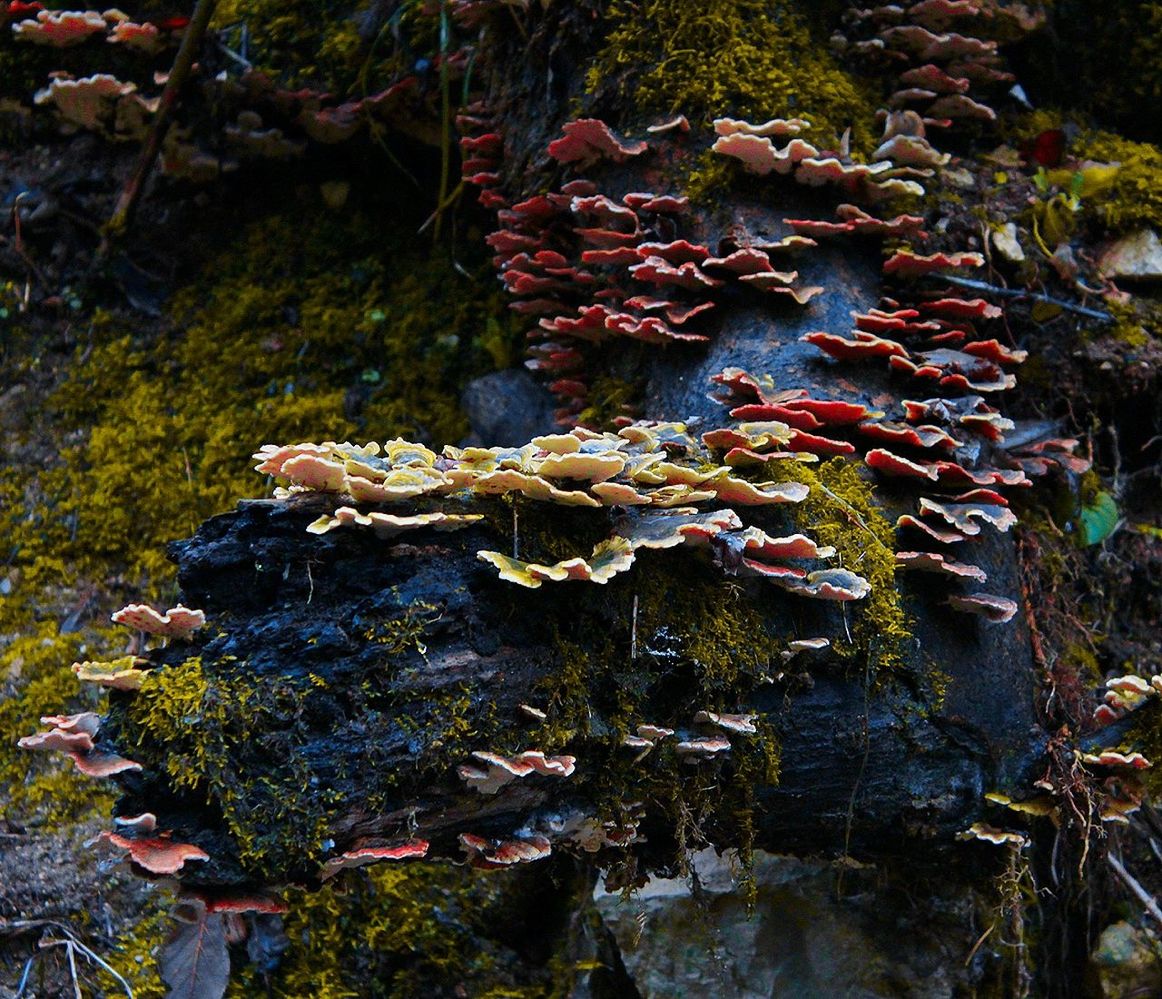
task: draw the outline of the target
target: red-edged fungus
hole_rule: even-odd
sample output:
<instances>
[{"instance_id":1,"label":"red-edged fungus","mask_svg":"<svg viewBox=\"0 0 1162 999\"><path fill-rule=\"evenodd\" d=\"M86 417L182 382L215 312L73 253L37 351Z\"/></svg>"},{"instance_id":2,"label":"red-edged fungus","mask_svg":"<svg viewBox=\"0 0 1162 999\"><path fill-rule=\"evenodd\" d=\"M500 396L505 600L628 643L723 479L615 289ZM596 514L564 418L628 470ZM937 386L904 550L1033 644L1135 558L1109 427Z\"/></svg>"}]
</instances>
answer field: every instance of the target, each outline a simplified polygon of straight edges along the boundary
<instances>
[{"instance_id":1,"label":"red-edged fungus","mask_svg":"<svg viewBox=\"0 0 1162 999\"><path fill-rule=\"evenodd\" d=\"M677 743L674 749L678 754L694 762L701 759L710 759L731 749L731 744L728 739L721 737L704 738L684 740Z\"/></svg>"},{"instance_id":2,"label":"red-edged fungus","mask_svg":"<svg viewBox=\"0 0 1162 999\"><path fill-rule=\"evenodd\" d=\"M1105 749L1097 753L1082 753L1080 759L1090 765L1121 768L1138 769L1146 769L1152 766L1151 762L1139 752L1124 753L1116 750Z\"/></svg>"},{"instance_id":3,"label":"red-edged fungus","mask_svg":"<svg viewBox=\"0 0 1162 999\"><path fill-rule=\"evenodd\" d=\"M430 844L424 840L412 840L401 844L389 846L362 847L342 854L325 862L320 873L320 879L325 881L336 875L341 870L361 867L387 860L397 860L426 857Z\"/></svg>"},{"instance_id":4,"label":"red-edged fungus","mask_svg":"<svg viewBox=\"0 0 1162 999\"><path fill-rule=\"evenodd\" d=\"M647 242L639 244L635 249L638 261L647 259L652 256L659 257L671 264L680 264L688 262L700 263L708 259L711 255L710 251L706 246L691 243L683 238L667 242Z\"/></svg>"},{"instance_id":5,"label":"red-edged fungus","mask_svg":"<svg viewBox=\"0 0 1162 999\"><path fill-rule=\"evenodd\" d=\"M816 599L845 602L863 599L871 592L871 587L867 580L848 570L842 569L826 569L808 573L804 579L779 578L773 581L778 585L795 594Z\"/></svg>"},{"instance_id":6,"label":"red-edged fungus","mask_svg":"<svg viewBox=\"0 0 1162 999\"><path fill-rule=\"evenodd\" d=\"M702 273L694 262L687 262L675 267L659 256L649 256L644 261L629 268L629 272L634 279L659 286L672 285L694 291L720 287L724 282Z\"/></svg>"},{"instance_id":7,"label":"red-edged fungus","mask_svg":"<svg viewBox=\"0 0 1162 999\"><path fill-rule=\"evenodd\" d=\"M896 567L900 570L915 570L940 573L951 577L973 579L982 583L987 581L987 574L979 566L947 560L942 554L928 552L902 551L895 554Z\"/></svg>"},{"instance_id":8,"label":"red-edged fungus","mask_svg":"<svg viewBox=\"0 0 1162 999\"><path fill-rule=\"evenodd\" d=\"M808 333L799 338L803 341L808 342L818 347L830 356L841 361L852 361L870 357L907 358L907 350L896 341L885 339L861 330L852 330L853 339L821 331Z\"/></svg>"},{"instance_id":9,"label":"red-edged fungus","mask_svg":"<svg viewBox=\"0 0 1162 999\"><path fill-rule=\"evenodd\" d=\"M148 605L140 604L130 604L111 615L113 623L120 624L158 637L188 640L194 631L205 624L205 613L200 610L192 610L179 604L161 614Z\"/></svg>"},{"instance_id":10,"label":"red-edged fungus","mask_svg":"<svg viewBox=\"0 0 1162 999\"><path fill-rule=\"evenodd\" d=\"M941 428L933 425L913 425L882 420L861 422L857 426L857 430L862 434L873 439L895 444L901 444L921 449L940 448L952 450L963 446L963 442L953 437Z\"/></svg>"},{"instance_id":11,"label":"red-edged fungus","mask_svg":"<svg viewBox=\"0 0 1162 999\"><path fill-rule=\"evenodd\" d=\"M897 519L896 526L897 530L909 528L922 532L934 540L944 544L951 544L966 540L966 536L956 531L940 529L910 514L904 514Z\"/></svg>"},{"instance_id":12,"label":"red-edged fungus","mask_svg":"<svg viewBox=\"0 0 1162 999\"><path fill-rule=\"evenodd\" d=\"M526 751L515 757L507 757L486 751L473 751L472 756L485 765L485 769L470 765L461 765L457 772L469 787L485 795L492 795L514 780L535 774L563 778L571 776L575 770L576 758L571 756L546 757L544 753L537 751Z\"/></svg>"},{"instance_id":13,"label":"red-edged fungus","mask_svg":"<svg viewBox=\"0 0 1162 999\"><path fill-rule=\"evenodd\" d=\"M76 769L86 776L97 778L107 778L124 772L144 770L142 764L122 757L116 754L94 750L86 754L78 753L70 753Z\"/></svg>"},{"instance_id":14,"label":"red-edged fungus","mask_svg":"<svg viewBox=\"0 0 1162 999\"><path fill-rule=\"evenodd\" d=\"M93 749L93 739L99 727L100 716L89 711L78 715L70 716L58 716L62 723L55 725L50 731L38 733L18 739L17 746L22 749L87 753ZM52 717L45 717L41 719L42 724L49 724L56 720Z\"/></svg>"},{"instance_id":15,"label":"red-edged fungus","mask_svg":"<svg viewBox=\"0 0 1162 999\"><path fill-rule=\"evenodd\" d=\"M984 256L974 252L946 253L941 252L929 255L918 255L909 250L899 250L883 264L883 274L906 278L911 278L945 270L966 267L979 267L984 265Z\"/></svg>"},{"instance_id":16,"label":"red-edged fungus","mask_svg":"<svg viewBox=\"0 0 1162 999\"><path fill-rule=\"evenodd\" d=\"M997 595L981 593L954 594L947 597L947 604L957 610L982 617L990 624L1008 623L1016 614L1019 606L1014 601Z\"/></svg>"},{"instance_id":17,"label":"red-edged fungus","mask_svg":"<svg viewBox=\"0 0 1162 999\"><path fill-rule=\"evenodd\" d=\"M583 169L606 157L614 162L623 162L644 153L648 147L645 141L622 142L603 121L596 119L579 119L563 125L563 136L551 142L548 147L549 155L560 162L576 164L579 169Z\"/></svg>"},{"instance_id":18,"label":"red-edged fungus","mask_svg":"<svg viewBox=\"0 0 1162 999\"><path fill-rule=\"evenodd\" d=\"M14 36L19 40L56 48L71 47L82 43L96 34L106 32L106 23L104 17L96 11L55 11L39 10L34 20L23 20L11 26Z\"/></svg>"},{"instance_id":19,"label":"red-edged fungus","mask_svg":"<svg viewBox=\"0 0 1162 999\"><path fill-rule=\"evenodd\" d=\"M488 839L470 834L461 834L459 840L472 866L479 869L500 869L519 863L528 863L547 858L552 853L551 842L542 835L506 840Z\"/></svg>"},{"instance_id":20,"label":"red-edged fungus","mask_svg":"<svg viewBox=\"0 0 1162 999\"><path fill-rule=\"evenodd\" d=\"M211 857L196 845L174 842L166 832L150 838L130 838L103 830L92 843L106 843L125 852L133 863L150 873L161 875L173 875L182 869L188 861L208 861Z\"/></svg>"},{"instance_id":21,"label":"red-edged fungus","mask_svg":"<svg viewBox=\"0 0 1162 999\"><path fill-rule=\"evenodd\" d=\"M932 463L918 463L902 457L884 449L876 448L868 451L864 459L868 466L888 476L917 478L935 482L938 477L938 469Z\"/></svg>"},{"instance_id":22,"label":"red-edged fungus","mask_svg":"<svg viewBox=\"0 0 1162 999\"><path fill-rule=\"evenodd\" d=\"M754 714L724 714L702 710L695 714L693 720L695 724L707 724L737 734L754 734L758 731L753 720L758 716Z\"/></svg>"}]
</instances>

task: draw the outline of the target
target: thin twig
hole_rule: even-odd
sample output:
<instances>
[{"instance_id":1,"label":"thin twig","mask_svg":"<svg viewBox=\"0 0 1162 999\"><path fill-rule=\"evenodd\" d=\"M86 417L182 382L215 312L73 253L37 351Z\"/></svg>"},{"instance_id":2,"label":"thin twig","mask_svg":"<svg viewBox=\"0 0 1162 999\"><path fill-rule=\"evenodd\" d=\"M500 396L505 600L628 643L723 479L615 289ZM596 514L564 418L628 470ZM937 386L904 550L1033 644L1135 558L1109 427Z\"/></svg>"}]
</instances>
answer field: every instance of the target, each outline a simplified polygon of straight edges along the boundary
<instances>
[{"instance_id":1,"label":"thin twig","mask_svg":"<svg viewBox=\"0 0 1162 999\"><path fill-rule=\"evenodd\" d=\"M1107 861L1131 891L1145 907L1150 915L1162 926L1162 911L1157 902L1127 870L1117 857L1110 853L1107 857Z\"/></svg>"},{"instance_id":2,"label":"thin twig","mask_svg":"<svg viewBox=\"0 0 1162 999\"><path fill-rule=\"evenodd\" d=\"M849 503L821 483L817 486L823 493L843 508L854 522L860 527L882 548L886 551L891 551L887 547L865 522L857 510Z\"/></svg>"},{"instance_id":3,"label":"thin twig","mask_svg":"<svg viewBox=\"0 0 1162 999\"><path fill-rule=\"evenodd\" d=\"M637 656L637 627L638 617L639 599L636 593L633 598L632 611L631 638L631 660L636 660Z\"/></svg>"},{"instance_id":4,"label":"thin twig","mask_svg":"<svg viewBox=\"0 0 1162 999\"><path fill-rule=\"evenodd\" d=\"M110 241L122 235L129 226L167 134L177 103L192 70L195 60L217 4L217 0L197 0L195 10L182 38L181 44L160 99L156 117L133 174L123 189L113 213L105 227L105 238L98 255L105 256L108 252Z\"/></svg>"},{"instance_id":5,"label":"thin twig","mask_svg":"<svg viewBox=\"0 0 1162 999\"><path fill-rule=\"evenodd\" d=\"M449 66L450 38L450 27L447 3L442 1L440 9L440 74L439 78L441 107L441 164L433 238L438 241L441 233L442 207L449 194L449 185L451 162L451 129L452 125Z\"/></svg>"},{"instance_id":6,"label":"thin twig","mask_svg":"<svg viewBox=\"0 0 1162 999\"><path fill-rule=\"evenodd\" d=\"M1079 305L1041 293L1019 289L1002 288L979 280L943 275L929 275L929 276L961 287L990 293L1002 297L1028 299L1047 303L1089 318L1109 322L1113 322L1113 316L1106 312Z\"/></svg>"}]
</instances>

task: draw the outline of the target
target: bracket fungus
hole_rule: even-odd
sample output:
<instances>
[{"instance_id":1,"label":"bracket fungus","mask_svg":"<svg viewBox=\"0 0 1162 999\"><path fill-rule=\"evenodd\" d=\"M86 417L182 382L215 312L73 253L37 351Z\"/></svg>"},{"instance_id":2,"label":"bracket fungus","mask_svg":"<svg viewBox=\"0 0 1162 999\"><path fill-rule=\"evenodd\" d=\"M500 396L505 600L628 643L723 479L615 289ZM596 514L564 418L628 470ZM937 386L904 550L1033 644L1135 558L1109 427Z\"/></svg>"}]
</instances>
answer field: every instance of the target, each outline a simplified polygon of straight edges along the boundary
<instances>
[{"instance_id":1,"label":"bracket fungus","mask_svg":"<svg viewBox=\"0 0 1162 999\"><path fill-rule=\"evenodd\" d=\"M492 752L474 751L472 757L484 765L484 769L471 765L463 765L458 768L458 774L468 787L484 795L495 795L505 786L515 780L533 775L562 778L570 777L575 771L576 758L567 755L547 756L541 751L526 751L514 757L506 757Z\"/></svg>"},{"instance_id":2,"label":"bracket fungus","mask_svg":"<svg viewBox=\"0 0 1162 999\"><path fill-rule=\"evenodd\" d=\"M1015 601L997 595L981 593L953 594L948 597L946 602L955 609L981 617L991 624L1007 623L1017 614L1018 606Z\"/></svg>"},{"instance_id":3,"label":"bracket fungus","mask_svg":"<svg viewBox=\"0 0 1162 999\"><path fill-rule=\"evenodd\" d=\"M81 682L95 683L109 689L124 691L135 691L140 689L142 681L150 671L139 667L149 665L149 660L136 656L128 655L109 661L86 661L75 663L71 667L73 672Z\"/></svg>"},{"instance_id":4,"label":"bracket fungus","mask_svg":"<svg viewBox=\"0 0 1162 999\"><path fill-rule=\"evenodd\" d=\"M517 864L533 862L547 858L552 852L552 845L547 837L540 835L533 835L526 838L515 838L510 840L490 839L470 834L461 834L459 839L471 865L475 868L485 870L499 870Z\"/></svg>"},{"instance_id":5,"label":"bracket fungus","mask_svg":"<svg viewBox=\"0 0 1162 999\"><path fill-rule=\"evenodd\" d=\"M190 609L179 604L162 614L145 604L130 604L114 613L111 617L112 622L126 626L156 637L180 640L189 640L193 632L205 624L205 615L203 611Z\"/></svg>"},{"instance_id":6,"label":"bracket fungus","mask_svg":"<svg viewBox=\"0 0 1162 999\"><path fill-rule=\"evenodd\" d=\"M604 158L618 163L640 155L649 148L644 140L625 142L618 138L603 121L589 118L568 122L562 127L563 136L549 143L548 154L559 162L576 164L579 169L583 169Z\"/></svg>"},{"instance_id":7,"label":"bracket fungus","mask_svg":"<svg viewBox=\"0 0 1162 999\"><path fill-rule=\"evenodd\" d=\"M357 868L389 860L418 859L427 856L430 845L426 840L414 840L392 846L371 846L357 848L330 859L325 862L320 872L320 879L326 881L338 874L341 870Z\"/></svg>"},{"instance_id":8,"label":"bracket fungus","mask_svg":"<svg viewBox=\"0 0 1162 999\"><path fill-rule=\"evenodd\" d=\"M178 873L189 861L207 861L211 858L205 851L193 844L175 842L166 831L150 837L129 837L103 830L92 842L98 844L105 844L114 849L123 851L123 856L150 874L161 875L172 875Z\"/></svg>"},{"instance_id":9,"label":"bracket fungus","mask_svg":"<svg viewBox=\"0 0 1162 999\"><path fill-rule=\"evenodd\" d=\"M13 35L19 40L56 48L66 48L80 44L97 34L103 34L107 28L105 18L98 11L57 11L39 10L34 19L23 20L12 25Z\"/></svg>"}]
</instances>

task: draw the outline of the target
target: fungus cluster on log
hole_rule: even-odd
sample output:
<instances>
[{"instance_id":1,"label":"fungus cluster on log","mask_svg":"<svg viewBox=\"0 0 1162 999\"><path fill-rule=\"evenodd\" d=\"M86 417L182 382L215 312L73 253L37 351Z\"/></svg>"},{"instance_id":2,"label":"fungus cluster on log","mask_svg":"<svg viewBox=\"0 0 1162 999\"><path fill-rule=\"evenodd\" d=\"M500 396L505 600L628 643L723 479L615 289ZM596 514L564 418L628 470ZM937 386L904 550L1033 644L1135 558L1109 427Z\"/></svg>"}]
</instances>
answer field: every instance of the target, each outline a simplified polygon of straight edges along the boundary
<instances>
[{"instance_id":1,"label":"fungus cluster on log","mask_svg":"<svg viewBox=\"0 0 1162 999\"><path fill-rule=\"evenodd\" d=\"M726 573L760 576L793 593L822 600L859 600L870 592L867 581L848 570L801 564L832 558L835 550L819 546L802 534L779 538L745 525L732 507L796 503L808 497L808 486L793 479L795 462L816 460L801 443L811 437L783 422L772 420L695 436L681 423L638 423L604 435L578 427L569 433L540 436L521 448L445 447L440 455L423 446L396 439L384 445L337 443L266 446L255 455L258 471L288 481L275 494L285 500L307 493L332 493L340 505L311 524L307 531L319 535L341 527L367 527L383 538L418 529L458 530L480 521L482 514L432 509L408 514L360 510L344 501L377 505L431 499L462 508L476 497L518 494L532 500L588 509L619 509L611 535L590 553L542 566L494 551L479 551L478 558L497 569L500 579L530 588L572 580L603 583L632 567L638 549L664 550L685 544L708 546ZM784 462L789 474L778 481L756 481L739 473L741 468L769 472L770 461Z\"/></svg>"},{"instance_id":2,"label":"fungus cluster on log","mask_svg":"<svg viewBox=\"0 0 1162 999\"><path fill-rule=\"evenodd\" d=\"M572 425L588 399L591 347L621 336L655 346L706 342L708 335L697 330L724 290L733 286L806 304L823 289L797 285L798 273L784 264L786 255L816 244L807 236L791 236L777 242L743 241L725 235L716 246L693 243L681 235L681 218L689 209L687 197L632 190L616 196L602 192L594 181L577 177L556 189L508 206L492 189L500 181L494 169L472 174L466 163L465 178L486 188L481 202L498 208L499 229L488 237L500 278L509 293L519 298L511 307L522 314L540 316L530 335L529 367L550 377L550 387L563 404L556 414L561 425ZM646 154L649 142L623 140L597 119L582 119L565 124L562 137L549 144L549 156L580 171L602 160L620 162ZM651 135L685 134L689 126L676 119ZM468 116L463 125L476 130L487 128L487 118ZM462 139L462 144L498 138L491 131Z\"/></svg>"}]
</instances>

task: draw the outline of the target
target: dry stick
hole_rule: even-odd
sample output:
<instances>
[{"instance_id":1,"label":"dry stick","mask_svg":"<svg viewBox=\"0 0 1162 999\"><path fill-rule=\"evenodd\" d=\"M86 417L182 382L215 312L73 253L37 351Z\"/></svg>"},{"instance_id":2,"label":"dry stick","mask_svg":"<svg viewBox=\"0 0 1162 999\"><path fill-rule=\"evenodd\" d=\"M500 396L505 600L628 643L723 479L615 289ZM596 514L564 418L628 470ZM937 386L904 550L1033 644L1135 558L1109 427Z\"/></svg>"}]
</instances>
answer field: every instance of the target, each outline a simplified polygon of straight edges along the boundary
<instances>
[{"instance_id":1,"label":"dry stick","mask_svg":"<svg viewBox=\"0 0 1162 999\"><path fill-rule=\"evenodd\" d=\"M954 285L974 290L987 292L1002 297L1029 299L1054 305L1071 312L1090 318L1107 322L1113 321L1113 316L1106 312L1079 305L1041 293L1027 290L1006 288L993 285L978 280L945 275L929 275L935 280L945 281Z\"/></svg>"},{"instance_id":2,"label":"dry stick","mask_svg":"<svg viewBox=\"0 0 1162 999\"><path fill-rule=\"evenodd\" d=\"M181 44L160 99L157 115L134 172L122 191L114 211L105 227L105 237L99 252L99 258L108 254L110 240L119 236L128 228L167 133L175 107L191 71L218 0L198 0L192 18L184 33Z\"/></svg>"},{"instance_id":3,"label":"dry stick","mask_svg":"<svg viewBox=\"0 0 1162 999\"><path fill-rule=\"evenodd\" d=\"M1154 919L1162 925L1162 911L1157 902L1127 870L1118 858L1112 854L1107 854L1107 861L1131 891L1146 908Z\"/></svg>"}]
</instances>

